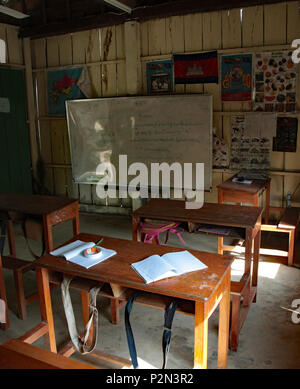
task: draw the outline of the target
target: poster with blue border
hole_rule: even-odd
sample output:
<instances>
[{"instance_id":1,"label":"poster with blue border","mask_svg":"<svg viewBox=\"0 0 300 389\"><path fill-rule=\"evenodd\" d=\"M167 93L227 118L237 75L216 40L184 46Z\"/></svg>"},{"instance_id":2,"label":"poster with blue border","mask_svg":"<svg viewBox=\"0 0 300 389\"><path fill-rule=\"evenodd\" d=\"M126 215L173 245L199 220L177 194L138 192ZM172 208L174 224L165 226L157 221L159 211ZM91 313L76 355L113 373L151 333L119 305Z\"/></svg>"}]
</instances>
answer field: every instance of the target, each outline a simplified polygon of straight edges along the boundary
<instances>
[{"instance_id":1,"label":"poster with blue border","mask_svg":"<svg viewBox=\"0 0 300 389\"><path fill-rule=\"evenodd\" d=\"M235 55L225 55L221 57L221 98L222 102L235 101L240 101L244 102L252 100L252 54L239 54Z\"/></svg>"},{"instance_id":2,"label":"poster with blue border","mask_svg":"<svg viewBox=\"0 0 300 389\"><path fill-rule=\"evenodd\" d=\"M164 60L166 61L161 61L147 62L146 65L147 89L147 94L152 94L173 93L173 60Z\"/></svg>"},{"instance_id":3,"label":"poster with blue border","mask_svg":"<svg viewBox=\"0 0 300 389\"><path fill-rule=\"evenodd\" d=\"M63 116L66 114L65 105L65 101L69 100L80 99L85 98L85 96L77 84L80 78L83 68L79 66L78 68L74 68L48 71L48 78L47 82L48 88L48 114L51 116Z\"/></svg>"}]
</instances>

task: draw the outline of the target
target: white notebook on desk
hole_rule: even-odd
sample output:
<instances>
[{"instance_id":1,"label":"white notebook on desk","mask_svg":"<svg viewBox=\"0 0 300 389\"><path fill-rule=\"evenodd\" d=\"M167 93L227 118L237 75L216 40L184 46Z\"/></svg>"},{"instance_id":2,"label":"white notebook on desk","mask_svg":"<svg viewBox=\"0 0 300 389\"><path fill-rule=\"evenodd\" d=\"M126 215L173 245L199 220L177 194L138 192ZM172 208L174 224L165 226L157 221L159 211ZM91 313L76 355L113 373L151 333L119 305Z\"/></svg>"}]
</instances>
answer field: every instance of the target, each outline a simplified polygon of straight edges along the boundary
<instances>
[{"instance_id":1,"label":"white notebook on desk","mask_svg":"<svg viewBox=\"0 0 300 389\"><path fill-rule=\"evenodd\" d=\"M101 251L102 253L101 257L94 259L85 257L83 253L87 249L95 246L95 242L85 242L78 240L50 252L51 255L62 257L71 262L87 268L87 269L103 261L116 254L116 251L108 249L101 247Z\"/></svg>"},{"instance_id":2,"label":"white notebook on desk","mask_svg":"<svg viewBox=\"0 0 300 389\"><path fill-rule=\"evenodd\" d=\"M166 278L172 277L194 271L202 270L208 267L188 251L182 251L180 252L174 252L165 254L161 256L157 255L153 255L141 261L131 264L131 267L142 277L146 284Z\"/></svg>"}]
</instances>

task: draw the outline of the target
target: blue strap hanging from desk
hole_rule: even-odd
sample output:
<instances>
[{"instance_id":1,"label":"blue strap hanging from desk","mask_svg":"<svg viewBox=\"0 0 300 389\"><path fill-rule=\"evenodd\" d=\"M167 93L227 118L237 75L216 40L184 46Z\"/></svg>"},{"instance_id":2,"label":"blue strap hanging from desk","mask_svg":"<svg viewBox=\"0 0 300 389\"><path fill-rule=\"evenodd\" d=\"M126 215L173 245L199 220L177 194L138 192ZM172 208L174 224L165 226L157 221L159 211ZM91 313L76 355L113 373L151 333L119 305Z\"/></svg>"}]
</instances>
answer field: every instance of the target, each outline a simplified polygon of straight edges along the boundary
<instances>
[{"instance_id":1,"label":"blue strap hanging from desk","mask_svg":"<svg viewBox=\"0 0 300 389\"><path fill-rule=\"evenodd\" d=\"M162 369L165 369L167 364L167 359L170 346L171 336L171 329L173 320L177 306L177 301L173 300L165 310L164 321L164 329L162 341L163 355L163 364ZM125 310L125 326L128 345L131 359L134 369L138 369L138 364L136 348L133 334L131 325L129 320L131 311L135 300L138 296L140 292L135 292L129 299L126 305Z\"/></svg>"}]
</instances>

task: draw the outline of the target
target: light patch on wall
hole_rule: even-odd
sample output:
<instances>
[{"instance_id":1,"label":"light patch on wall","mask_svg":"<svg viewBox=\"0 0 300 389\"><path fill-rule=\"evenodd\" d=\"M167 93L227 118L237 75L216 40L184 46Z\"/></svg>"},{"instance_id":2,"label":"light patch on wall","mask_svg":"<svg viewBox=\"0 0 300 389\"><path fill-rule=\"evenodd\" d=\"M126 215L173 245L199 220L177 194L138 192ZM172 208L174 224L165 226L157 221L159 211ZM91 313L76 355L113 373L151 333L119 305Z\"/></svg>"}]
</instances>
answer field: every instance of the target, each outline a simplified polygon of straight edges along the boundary
<instances>
[{"instance_id":1,"label":"light patch on wall","mask_svg":"<svg viewBox=\"0 0 300 389\"><path fill-rule=\"evenodd\" d=\"M0 63L6 63L6 42L2 39L0 39Z\"/></svg>"}]
</instances>

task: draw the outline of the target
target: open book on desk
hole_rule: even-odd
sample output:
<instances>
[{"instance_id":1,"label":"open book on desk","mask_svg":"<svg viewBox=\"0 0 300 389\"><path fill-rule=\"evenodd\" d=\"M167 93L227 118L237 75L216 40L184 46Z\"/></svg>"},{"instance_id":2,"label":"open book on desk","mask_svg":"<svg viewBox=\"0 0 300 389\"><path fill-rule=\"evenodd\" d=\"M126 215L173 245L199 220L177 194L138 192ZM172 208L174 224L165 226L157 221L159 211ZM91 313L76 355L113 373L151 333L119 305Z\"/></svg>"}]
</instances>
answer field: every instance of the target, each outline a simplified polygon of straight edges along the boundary
<instances>
[{"instance_id":1,"label":"open book on desk","mask_svg":"<svg viewBox=\"0 0 300 389\"><path fill-rule=\"evenodd\" d=\"M95 246L95 242L85 242L77 240L67 245L62 247L61 247L49 253L52 255L62 257L71 262L87 268L87 269L103 261L116 254L116 251L104 248L99 246L101 250L102 255L97 258L88 258L84 255L84 251Z\"/></svg>"},{"instance_id":2,"label":"open book on desk","mask_svg":"<svg viewBox=\"0 0 300 389\"><path fill-rule=\"evenodd\" d=\"M165 254L161 256L157 255L153 255L141 261L131 264L131 267L142 277L146 284L166 278L176 276L190 272L200 270L207 268L208 267L188 251L181 251L179 252L174 252Z\"/></svg>"}]
</instances>

